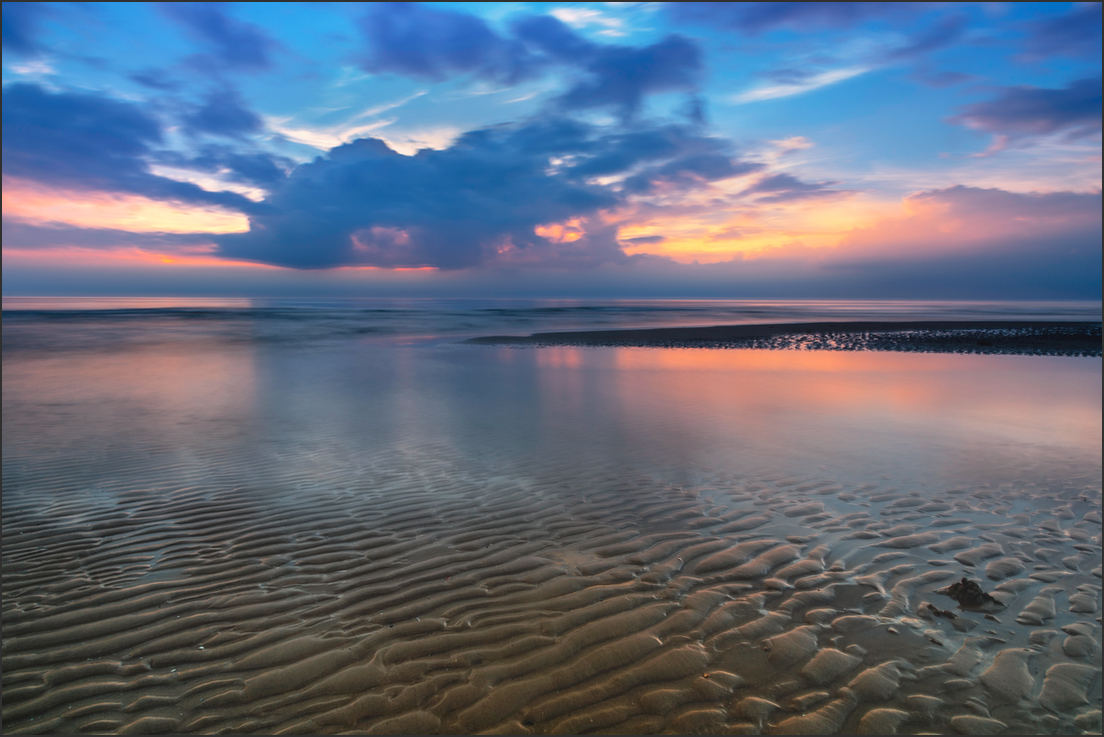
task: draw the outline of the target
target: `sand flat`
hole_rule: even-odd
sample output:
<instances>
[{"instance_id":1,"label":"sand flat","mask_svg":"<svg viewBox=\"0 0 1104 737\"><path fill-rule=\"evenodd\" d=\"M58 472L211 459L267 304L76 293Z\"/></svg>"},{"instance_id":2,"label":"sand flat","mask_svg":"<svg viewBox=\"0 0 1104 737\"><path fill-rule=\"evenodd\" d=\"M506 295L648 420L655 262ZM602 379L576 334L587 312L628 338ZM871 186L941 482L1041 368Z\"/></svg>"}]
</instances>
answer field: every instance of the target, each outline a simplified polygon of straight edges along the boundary
<instances>
[{"instance_id":1,"label":"sand flat","mask_svg":"<svg viewBox=\"0 0 1104 737\"><path fill-rule=\"evenodd\" d=\"M5 434L3 541L3 716L5 733L435 733L932 732L1003 730L1016 733L1070 732L1100 720L1100 473L1097 447L1080 456L1084 411L1041 413L1056 404L1051 395L1009 410L1007 386L996 387L994 408L960 423L982 439L963 452L946 413L981 401L977 395L1031 358L1008 356L906 356L823 353L807 382L781 352L716 351L688 365L687 351L513 351L508 358L482 348L411 354L407 374L373 364L373 353L304 358L253 346L241 359L258 369L244 378L217 361L202 367L231 387L205 404L166 379L165 355L146 374L169 410L129 402L106 363L103 381L74 398L71 371L55 359L6 370L5 410L20 418ZM1003 602L978 612L935 592L965 575ZM1042 358L1046 385L1070 385L1050 379L1071 358ZM981 376L958 395L960 363ZM529 371L554 355L564 370ZM72 423L73 405L100 423ZM902 375L873 389L890 365ZM191 372L203 356L175 356ZM435 381L412 382L420 368Z\"/></svg>"}]
</instances>

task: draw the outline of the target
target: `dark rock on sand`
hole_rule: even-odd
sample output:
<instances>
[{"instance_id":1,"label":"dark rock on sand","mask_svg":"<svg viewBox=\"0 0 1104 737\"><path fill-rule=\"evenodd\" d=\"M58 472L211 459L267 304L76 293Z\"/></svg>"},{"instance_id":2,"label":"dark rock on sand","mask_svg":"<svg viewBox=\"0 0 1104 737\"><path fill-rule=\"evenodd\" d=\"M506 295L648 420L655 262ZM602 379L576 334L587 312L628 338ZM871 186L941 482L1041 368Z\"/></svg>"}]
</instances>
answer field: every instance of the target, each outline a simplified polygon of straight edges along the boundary
<instances>
[{"instance_id":1,"label":"dark rock on sand","mask_svg":"<svg viewBox=\"0 0 1104 737\"><path fill-rule=\"evenodd\" d=\"M942 610L927 602L923 602L918 608L918 610L922 616L929 613L933 616L938 617L942 617L953 620L957 618L957 615L953 612L949 610ZM961 584L954 584L955 587Z\"/></svg>"},{"instance_id":2,"label":"dark rock on sand","mask_svg":"<svg viewBox=\"0 0 1104 737\"><path fill-rule=\"evenodd\" d=\"M982 590L981 585L964 577L959 581L936 592L947 596L957 601L961 607L977 609L981 608L988 604L1000 605L997 600Z\"/></svg>"}]
</instances>

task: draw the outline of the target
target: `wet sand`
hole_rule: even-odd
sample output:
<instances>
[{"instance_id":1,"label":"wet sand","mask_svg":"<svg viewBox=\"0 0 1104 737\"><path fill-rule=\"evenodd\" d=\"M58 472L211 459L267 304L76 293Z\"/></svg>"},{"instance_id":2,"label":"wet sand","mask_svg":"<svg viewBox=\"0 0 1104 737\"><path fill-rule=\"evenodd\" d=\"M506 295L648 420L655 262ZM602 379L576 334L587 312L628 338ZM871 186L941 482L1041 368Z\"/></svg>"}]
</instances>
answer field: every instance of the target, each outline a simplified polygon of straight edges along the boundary
<instances>
[{"instance_id":1,"label":"wet sand","mask_svg":"<svg viewBox=\"0 0 1104 737\"><path fill-rule=\"evenodd\" d=\"M1087 356L1101 356L1101 322L1009 321L849 321L752 325L731 325L595 331L547 332L523 336L485 336L464 341L472 344L530 346L655 347L692 347L782 349L870 350L998 354L1025 354Z\"/></svg>"},{"instance_id":2,"label":"wet sand","mask_svg":"<svg viewBox=\"0 0 1104 737\"><path fill-rule=\"evenodd\" d=\"M395 348L345 342L332 349L215 341L178 347L4 353L2 728L10 734L302 733L1074 733L1101 729L1101 522L1099 362L1095 359L826 352ZM971 611L940 591L964 577L977 580L997 601Z\"/></svg>"},{"instance_id":3,"label":"wet sand","mask_svg":"<svg viewBox=\"0 0 1104 737\"><path fill-rule=\"evenodd\" d=\"M876 484L844 485L827 478L721 475L690 487L615 474L542 488L483 480L475 484L424 467L417 478L380 470L381 487L371 492L308 494L272 505L245 488L121 493L117 506L85 509L75 522L60 523L59 509L30 506L4 509L3 718L5 733L736 733L1069 733L1100 730L1101 498L1093 483L948 489L936 495ZM963 577L975 578L999 603L968 611L939 591Z\"/></svg>"}]
</instances>

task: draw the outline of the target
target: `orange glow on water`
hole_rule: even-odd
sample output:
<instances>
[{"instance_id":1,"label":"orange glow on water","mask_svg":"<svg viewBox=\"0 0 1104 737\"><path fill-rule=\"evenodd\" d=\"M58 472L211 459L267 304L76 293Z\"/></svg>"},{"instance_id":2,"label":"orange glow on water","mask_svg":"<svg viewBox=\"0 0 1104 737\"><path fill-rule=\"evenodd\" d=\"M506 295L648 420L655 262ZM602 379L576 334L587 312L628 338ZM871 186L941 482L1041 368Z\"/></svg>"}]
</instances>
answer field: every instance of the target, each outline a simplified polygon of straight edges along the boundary
<instances>
[{"instance_id":1,"label":"orange glow on water","mask_svg":"<svg viewBox=\"0 0 1104 737\"><path fill-rule=\"evenodd\" d=\"M651 349L625 348L599 351L581 348L561 348L556 362L558 366L606 364L620 375L619 391L648 396L671 412L686 414L704 413L772 426L771 407L802 407L809 417L835 418L840 422L859 422L861 418L912 418L915 422L938 427L945 417L955 417L961 407L970 406L981 414L999 417L1009 438L1038 438L1042 425L1059 436L1099 436L1099 403L1073 396L1047 385L1044 390L1055 395L1046 418L1039 416L1040 399L1016 384L1033 369L1023 357L881 352L723 349ZM1068 369L1068 360L1031 357L1035 361L1052 360L1056 372ZM962 426L942 428L948 432L969 433L973 421L968 418ZM993 371L997 364L1006 370Z\"/></svg>"},{"instance_id":2,"label":"orange glow on water","mask_svg":"<svg viewBox=\"0 0 1104 737\"><path fill-rule=\"evenodd\" d=\"M570 368L577 369L583 366L583 358L579 349L570 347L547 347L540 350L537 356L537 364L542 367L559 368Z\"/></svg>"}]
</instances>

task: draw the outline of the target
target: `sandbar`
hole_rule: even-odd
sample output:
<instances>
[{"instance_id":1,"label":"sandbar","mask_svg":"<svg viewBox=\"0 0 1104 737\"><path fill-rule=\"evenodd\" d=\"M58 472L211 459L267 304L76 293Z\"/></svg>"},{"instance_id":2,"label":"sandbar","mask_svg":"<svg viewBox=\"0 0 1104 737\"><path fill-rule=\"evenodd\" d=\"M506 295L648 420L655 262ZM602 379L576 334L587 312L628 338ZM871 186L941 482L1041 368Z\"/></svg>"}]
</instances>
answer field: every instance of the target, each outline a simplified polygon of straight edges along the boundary
<instances>
[{"instance_id":1,"label":"sandbar","mask_svg":"<svg viewBox=\"0 0 1104 737\"><path fill-rule=\"evenodd\" d=\"M483 336L462 341L467 344L522 346L651 347L859 350L882 350L941 353L1028 354L1101 357L1101 323L1080 321L930 321L846 321L799 323L751 324L586 331L541 332L526 336Z\"/></svg>"}]
</instances>

